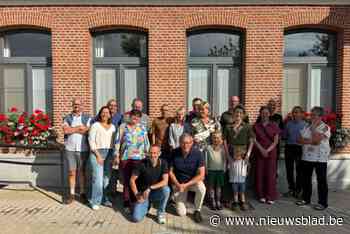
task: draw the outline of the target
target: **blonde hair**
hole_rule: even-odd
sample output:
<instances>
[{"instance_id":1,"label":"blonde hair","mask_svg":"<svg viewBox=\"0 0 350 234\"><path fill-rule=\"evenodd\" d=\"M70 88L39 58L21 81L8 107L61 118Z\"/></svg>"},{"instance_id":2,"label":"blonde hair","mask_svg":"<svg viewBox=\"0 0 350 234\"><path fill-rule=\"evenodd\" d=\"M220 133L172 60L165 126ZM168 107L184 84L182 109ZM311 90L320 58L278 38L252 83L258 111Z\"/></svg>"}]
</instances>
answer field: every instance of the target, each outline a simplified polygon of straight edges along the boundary
<instances>
[{"instance_id":1,"label":"blonde hair","mask_svg":"<svg viewBox=\"0 0 350 234\"><path fill-rule=\"evenodd\" d=\"M233 154L234 158L236 155L241 155L244 159L244 157L246 150L244 146L235 146L233 150L234 156Z\"/></svg>"},{"instance_id":2,"label":"blonde hair","mask_svg":"<svg viewBox=\"0 0 350 234\"><path fill-rule=\"evenodd\" d=\"M218 136L220 139L220 144L223 144L223 135L221 131L215 131L213 132L212 132L210 136L212 140L214 138L212 137Z\"/></svg>"}]
</instances>

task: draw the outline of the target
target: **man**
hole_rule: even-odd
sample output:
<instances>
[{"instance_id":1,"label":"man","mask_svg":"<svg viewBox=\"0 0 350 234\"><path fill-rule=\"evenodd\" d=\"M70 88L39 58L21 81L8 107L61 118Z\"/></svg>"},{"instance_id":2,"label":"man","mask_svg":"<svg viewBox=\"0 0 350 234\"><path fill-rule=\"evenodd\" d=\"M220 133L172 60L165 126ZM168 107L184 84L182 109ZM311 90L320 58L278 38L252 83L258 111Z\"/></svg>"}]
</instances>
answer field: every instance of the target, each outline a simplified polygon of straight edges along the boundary
<instances>
[{"instance_id":1,"label":"man","mask_svg":"<svg viewBox=\"0 0 350 234\"><path fill-rule=\"evenodd\" d=\"M187 191L195 191L195 205L194 220L198 223L202 221L201 210L206 191L206 188L203 182L205 175L204 159L201 152L193 147L193 139L191 135L184 133L180 138L180 147L175 149L172 156L173 160L170 169L169 175L172 182L174 186L174 202L175 200L177 214L184 217L187 213L185 203L187 199Z\"/></svg>"},{"instance_id":2,"label":"man","mask_svg":"<svg viewBox=\"0 0 350 234\"><path fill-rule=\"evenodd\" d=\"M270 120L276 123L280 129L282 131L284 127L283 119L282 115L276 112L276 101L274 99L270 99L267 105L269 107L271 114Z\"/></svg>"},{"instance_id":3,"label":"man","mask_svg":"<svg viewBox=\"0 0 350 234\"><path fill-rule=\"evenodd\" d=\"M192 111L191 111L187 114L185 118L185 122L190 124L195 117L199 117L200 111L200 107L202 103L202 99L197 97L192 100L192 109L193 107Z\"/></svg>"},{"instance_id":4,"label":"man","mask_svg":"<svg viewBox=\"0 0 350 234\"><path fill-rule=\"evenodd\" d=\"M154 119L152 123L151 134L152 143L160 146L163 154L169 154L170 152L169 137L169 127L173 120L170 116L169 110L169 106L167 104L163 104L161 108L161 116L159 117Z\"/></svg>"},{"instance_id":5,"label":"man","mask_svg":"<svg viewBox=\"0 0 350 234\"><path fill-rule=\"evenodd\" d=\"M237 96L231 96L230 99L230 105L229 109L222 114L220 119L220 123L223 130L224 130L228 127L232 126L234 121L233 113L236 106L240 105L240 98ZM243 120L245 123L249 123L249 119L247 115L246 115Z\"/></svg>"},{"instance_id":6,"label":"man","mask_svg":"<svg viewBox=\"0 0 350 234\"><path fill-rule=\"evenodd\" d=\"M122 122L123 118L123 115L119 112L118 111L118 104L116 99L110 99L107 103L106 105L109 109L111 113L112 117L112 123L118 130L118 128ZM96 123L97 115L91 122L92 125L95 121Z\"/></svg>"},{"instance_id":7,"label":"man","mask_svg":"<svg viewBox=\"0 0 350 234\"><path fill-rule=\"evenodd\" d=\"M276 102L274 99L270 99L267 105L270 110L271 115L270 116L270 120L275 123L276 123L279 128L281 133L283 132L284 126L283 119L282 115L276 112ZM277 167L278 169L278 161L280 157L280 140L279 138L279 142L277 146L277 156L276 161ZM278 173L276 173L276 177L278 177Z\"/></svg>"},{"instance_id":8,"label":"man","mask_svg":"<svg viewBox=\"0 0 350 234\"><path fill-rule=\"evenodd\" d=\"M159 158L160 154L160 147L157 145L152 145L150 149L150 154L149 158L144 159L140 164L135 167L132 173L130 180L130 185L131 189L135 196L137 200L135 204L132 217L134 222L141 222L147 213L151 203L156 201L160 203L159 204L157 215L158 223L161 224L166 224L165 210L170 193L170 189L168 186L168 167L167 162Z\"/></svg>"},{"instance_id":9,"label":"man","mask_svg":"<svg viewBox=\"0 0 350 234\"><path fill-rule=\"evenodd\" d=\"M141 117L140 123L146 127L147 131L151 130L150 129L150 123L149 116L141 111L143 110L143 103L141 99L139 98L135 98L132 103L131 108L132 106L132 110L137 110L142 112L142 116ZM126 122L130 121L130 111L124 114L124 122Z\"/></svg>"},{"instance_id":10,"label":"man","mask_svg":"<svg viewBox=\"0 0 350 234\"><path fill-rule=\"evenodd\" d=\"M68 175L70 191L69 195L66 201L67 205L73 202L75 194L76 176L77 172L79 175L80 193L80 197L81 201L85 203L87 202L87 198L85 194L85 173L86 165L89 153L89 149L87 141L87 133L89 129L91 118L87 115L82 113L81 101L76 98L72 100L72 107L73 109L71 113L64 117L63 128L64 136L65 154L68 165L69 174Z\"/></svg>"}]
</instances>

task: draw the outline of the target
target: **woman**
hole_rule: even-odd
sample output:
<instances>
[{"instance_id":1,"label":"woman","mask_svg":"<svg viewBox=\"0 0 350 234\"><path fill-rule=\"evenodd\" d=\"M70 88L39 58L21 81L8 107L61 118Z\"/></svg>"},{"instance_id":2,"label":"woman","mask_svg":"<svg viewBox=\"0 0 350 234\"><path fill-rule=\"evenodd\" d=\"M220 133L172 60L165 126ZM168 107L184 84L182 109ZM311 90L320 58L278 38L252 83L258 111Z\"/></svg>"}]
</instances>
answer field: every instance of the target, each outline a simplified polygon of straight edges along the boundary
<instances>
[{"instance_id":1,"label":"woman","mask_svg":"<svg viewBox=\"0 0 350 234\"><path fill-rule=\"evenodd\" d=\"M130 191L130 179L133 168L140 163L142 159L144 159L149 149L150 145L147 131L145 126L140 123L140 120L142 115L141 111L137 110L132 110L130 113L130 121L121 125L117 134L115 146L116 149L115 152L117 159L117 163L121 162L120 163L120 167L123 174L123 179L124 183L123 190L123 195L124 207L126 212L130 212L130 205L135 199Z\"/></svg>"},{"instance_id":2,"label":"woman","mask_svg":"<svg viewBox=\"0 0 350 234\"><path fill-rule=\"evenodd\" d=\"M174 123L171 124L169 128L169 144L172 150L179 147L180 145L179 140L181 135L186 131L185 128L186 123L185 122L185 112L186 112L184 107L181 107L176 110L176 114L175 118Z\"/></svg>"},{"instance_id":3,"label":"woman","mask_svg":"<svg viewBox=\"0 0 350 234\"><path fill-rule=\"evenodd\" d=\"M227 126L224 130L224 137L225 141L224 142L226 150L229 152L229 156L233 159L234 158L233 151L234 148L241 148L240 151L245 153L245 158L249 159L253 148L254 142L254 134L250 125L245 121L246 117L245 111L243 105L237 105L233 110L233 121L232 125ZM228 183L225 188L224 196L226 203L230 201L232 196L231 185L230 187Z\"/></svg>"},{"instance_id":4,"label":"woman","mask_svg":"<svg viewBox=\"0 0 350 234\"><path fill-rule=\"evenodd\" d=\"M116 131L115 127L111 121L111 112L107 106L103 106L100 110L97 117L97 121L91 126L88 139L91 151L89 159L91 164L91 169L92 173L91 176L92 181L91 196L89 200L89 204L93 210L98 210L101 203L106 206L112 207L112 204L107 196L107 190L109 182L111 176L113 156L112 146L113 136Z\"/></svg>"},{"instance_id":5,"label":"woman","mask_svg":"<svg viewBox=\"0 0 350 234\"><path fill-rule=\"evenodd\" d=\"M253 128L256 136L254 143L257 149L256 151L256 167L255 171L256 177L256 191L259 201L263 203L274 204L274 202L277 198L276 183L276 177L277 165L276 163L277 151L276 147L278 143L280 130L276 124L270 121L270 109L266 106L260 107L260 121L255 124Z\"/></svg>"},{"instance_id":6,"label":"woman","mask_svg":"<svg viewBox=\"0 0 350 234\"><path fill-rule=\"evenodd\" d=\"M312 193L312 175L315 168L318 188L318 204L314 206L314 209L319 210L325 210L328 206L328 195L327 172L327 163L329 158L330 150L329 139L331 134L330 131L330 127L321 120L324 110L320 107L313 107L311 111L311 123L302 130L300 138L298 140L299 144L303 145L302 165L303 171L303 200L297 202L296 205L302 206L310 204Z\"/></svg>"},{"instance_id":7,"label":"woman","mask_svg":"<svg viewBox=\"0 0 350 234\"><path fill-rule=\"evenodd\" d=\"M194 138L194 141L199 150L203 152L206 148L210 142L210 134L216 131L220 131L221 129L220 123L215 119L210 117L210 106L208 102L201 102L203 103L199 106L200 116L195 118L191 121L191 131Z\"/></svg>"}]
</instances>

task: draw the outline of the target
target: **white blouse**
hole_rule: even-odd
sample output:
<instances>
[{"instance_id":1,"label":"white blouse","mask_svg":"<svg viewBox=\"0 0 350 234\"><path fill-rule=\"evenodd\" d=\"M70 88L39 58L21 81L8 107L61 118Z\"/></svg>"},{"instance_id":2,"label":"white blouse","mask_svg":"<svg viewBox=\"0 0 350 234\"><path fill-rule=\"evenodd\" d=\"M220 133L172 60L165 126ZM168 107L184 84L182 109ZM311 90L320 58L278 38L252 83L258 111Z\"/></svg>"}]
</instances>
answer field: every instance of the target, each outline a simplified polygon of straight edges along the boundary
<instances>
[{"instance_id":1,"label":"white blouse","mask_svg":"<svg viewBox=\"0 0 350 234\"><path fill-rule=\"evenodd\" d=\"M89 133L89 137L88 139L90 147L91 150L102 149L109 149L113 148L113 142L116 130L115 126L112 123L109 129L105 129L100 122L95 122L91 127Z\"/></svg>"},{"instance_id":2,"label":"white blouse","mask_svg":"<svg viewBox=\"0 0 350 234\"><path fill-rule=\"evenodd\" d=\"M304 128L301 132L301 136L306 139L311 139L312 137L312 131L314 131L318 133L323 135L324 137L318 145L314 145L306 144L308 145L303 145L303 153L302 160L306 161L317 162L328 162L328 160L330 153L330 149L329 140L331 133L330 134L330 129L328 125L322 122L321 123L318 127L313 130L311 129L311 125L304 127Z\"/></svg>"}]
</instances>

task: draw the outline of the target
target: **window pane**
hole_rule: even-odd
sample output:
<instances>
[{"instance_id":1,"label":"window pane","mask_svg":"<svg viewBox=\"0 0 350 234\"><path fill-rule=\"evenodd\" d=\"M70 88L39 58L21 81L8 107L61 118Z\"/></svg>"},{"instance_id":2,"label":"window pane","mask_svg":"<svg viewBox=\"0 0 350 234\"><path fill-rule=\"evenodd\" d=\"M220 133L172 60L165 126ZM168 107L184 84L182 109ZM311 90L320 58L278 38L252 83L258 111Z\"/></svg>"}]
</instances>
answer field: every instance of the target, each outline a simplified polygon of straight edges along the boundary
<instances>
[{"instance_id":1,"label":"window pane","mask_svg":"<svg viewBox=\"0 0 350 234\"><path fill-rule=\"evenodd\" d=\"M323 66L325 67L313 67L312 69L311 78L310 97L310 107L316 106L320 106L325 108L326 109L333 110L334 105L333 104L333 94L334 84L333 86L334 68L332 67L327 67Z\"/></svg>"},{"instance_id":2,"label":"window pane","mask_svg":"<svg viewBox=\"0 0 350 234\"><path fill-rule=\"evenodd\" d=\"M147 57L147 48L146 35L135 33L107 33L105 34L97 35L95 38L95 44L94 42L95 50L95 56L98 57Z\"/></svg>"},{"instance_id":3,"label":"window pane","mask_svg":"<svg viewBox=\"0 0 350 234\"><path fill-rule=\"evenodd\" d=\"M284 36L284 56L289 57L299 57L312 56L331 57L335 57L335 46L336 42L335 35L323 33L311 32L302 32L298 33L288 34Z\"/></svg>"},{"instance_id":4,"label":"window pane","mask_svg":"<svg viewBox=\"0 0 350 234\"><path fill-rule=\"evenodd\" d=\"M121 111L126 111L130 109L133 99L138 98L142 100L144 104L143 111L147 113L147 89L146 72L146 68L128 68L124 70L124 79L123 84L124 82L124 87L123 94L124 92L124 97L122 97L122 102L123 102L121 106L123 110Z\"/></svg>"},{"instance_id":5,"label":"window pane","mask_svg":"<svg viewBox=\"0 0 350 234\"><path fill-rule=\"evenodd\" d=\"M96 112L98 112L101 107L107 104L107 101L112 98L116 98L116 73L115 69L96 68Z\"/></svg>"},{"instance_id":6,"label":"window pane","mask_svg":"<svg viewBox=\"0 0 350 234\"><path fill-rule=\"evenodd\" d=\"M289 65L284 68L283 90L282 99L282 112L283 116L290 112L293 107L297 105L302 106L305 110L306 106L306 96L307 98L306 91L307 79L306 74L307 74L305 65Z\"/></svg>"},{"instance_id":7,"label":"window pane","mask_svg":"<svg viewBox=\"0 0 350 234\"><path fill-rule=\"evenodd\" d=\"M217 89L218 109L218 114L222 113L228 109L229 94L230 84L230 70L228 69L218 69L217 83L218 91Z\"/></svg>"},{"instance_id":8,"label":"window pane","mask_svg":"<svg viewBox=\"0 0 350 234\"><path fill-rule=\"evenodd\" d=\"M213 56L224 57L240 57L240 36L234 34L215 32L209 32L207 33L195 34L188 36L188 53L190 57L209 57Z\"/></svg>"},{"instance_id":9,"label":"window pane","mask_svg":"<svg viewBox=\"0 0 350 234\"><path fill-rule=\"evenodd\" d=\"M1 91L3 101L2 102L4 106L2 111L8 111L11 107L15 107L20 110L24 111L25 110L25 76L24 78L25 73L24 69L19 67L4 67L3 70L2 84Z\"/></svg>"},{"instance_id":10,"label":"window pane","mask_svg":"<svg viewBox=\"0 0 350 234\"><path fill-rule=\"evenodd\" d=\"M196 97L198 97L204 100L208 101L209 99L208 91L209 79L209 69L204 68L190 68L189 73L189 78L188 83L189 87L188 102L188 107L191 108L192 104L192 99Z\"/></svg>"},{"instance_id":11,"label":"window pane","mask_svg":"<svg viewBox=\"0 0 350 234\"><path fill-rule=\"evenodd\" d=\"M33 110L38 109L43 110L44 112L48 111L47 106L47 95L46 97L47 91L47 84L46 69L42 68L33 68L32 71L32 75L33 79L32 83L33 87Z\"/></svg>"},{"instance_id":12,"label":"window pane","mask_svg":"<svg viewBox=\"0 0 350 234\"><path fill-rule=\"evenodd\" d=\"M17 32L13 33L9 33L4 35L5 41L4 56L7 57L51 57L51 37L49 34L34 32Z\"/></svg>"}]
</instances>

